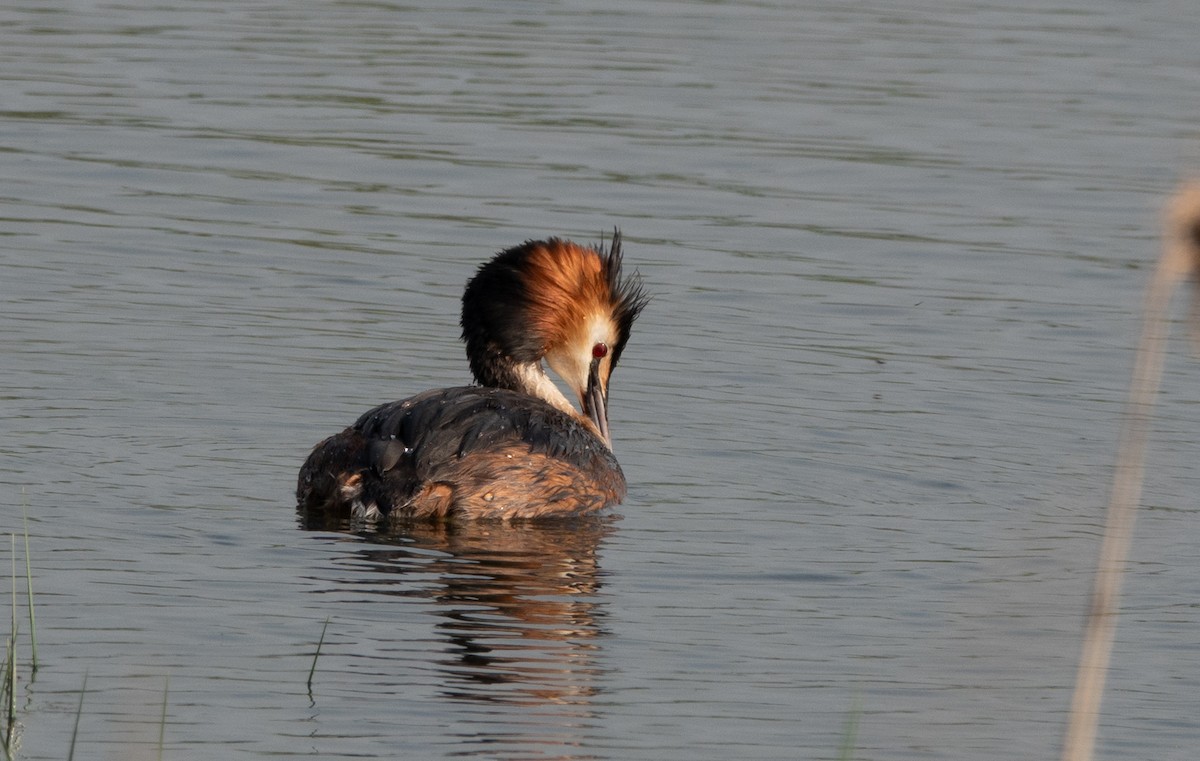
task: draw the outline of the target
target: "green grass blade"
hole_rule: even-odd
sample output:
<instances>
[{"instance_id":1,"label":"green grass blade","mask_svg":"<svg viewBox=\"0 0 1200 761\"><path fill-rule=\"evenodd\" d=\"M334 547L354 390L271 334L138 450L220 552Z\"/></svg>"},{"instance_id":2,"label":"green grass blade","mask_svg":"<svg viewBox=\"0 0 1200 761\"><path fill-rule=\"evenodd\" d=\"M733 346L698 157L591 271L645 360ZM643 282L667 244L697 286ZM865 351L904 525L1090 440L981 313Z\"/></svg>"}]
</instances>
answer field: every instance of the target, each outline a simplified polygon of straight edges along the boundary
<instances>
[{"instance_id":1,"label":"green grass blade","mask_svg":"<svg viewBox=\"0 0 1200 761\"><path fill-rule=\"evenodd\" d=\"M0 702L3 706L5 721L2 746L5 753L5 757L9 759L13 758L12 749L13 736L15 729L15 644L10 636L7 642L3 676L3 684L0 690Z\"/></svg>"},{"instance_id":2,"label":"green grass blade","mask_svg":"<svg viewBox=\"0 0 1200 761\"><path fill-rule=\"evenodd\" d=\"M856 695L852 705L843 730L843 737L839 755L839 761L852 761L857 740L858 727L862 712L862 704L861 697Z\"/></svg>"},{"instance_id":3,"label":"green grass blade","mask_svg":"<svg viewBox=\"0 0 1200 761\"><path fill-rule=\"evenodd\" d=\"M328 615L324 623L307 680L307 687L310 694L312 690L312 683L317 663L330 619Z\"/></svg>"},{"instance_id":4,"label":"green grass blade","mask_svg":"<svg viewBox=\"0 0 1200 761\"><path fill-rule=\"evenodd\" d=\"M16 613L16 582L15 535L10 535L13 553L11 586L12 590L12 609L10 634L7 642L2 689L0 693L0 701L3 705L5 723L3 746L7 757L12 758L12 744L16 720L15 710L16 692L16 654L18 630L18 621Z\"/></svg>"},{"instance_id":5,"label":"green grass blade","mask_svg":"<svg viewBox=\"0 0 1200 761\"><path fill-rule=\"evenodd\" d=\"M10 534L12 554L11 560L12 566L11 576L12 596L11 602L12 606L11 629L11 635L15 646L17 635L18 620L16 613L17 608L16 597L17 593L16 574L16 556L15 558L16 547L15 534Z\"/></svg>"},{"instance_id":6,"label":"green grass blade","mask_svg":"<svg viewBox=\"0 0 1200 761\"><path fill-rule=\"evenodd\" d=\"M88 673L85 669L85 673L80 693L74 725L69 748L68 761L73 761L75 749L79 728L88 677Z\"/></svg>"},{"instance_id":7,"label":"green grass blade","mask_svg":"<svg viewBox=\"0 0 1200 761\"><path fill-rule=\"evenodd\" d=\"M164 688L161 712L158 742L158 753L157 755L158 761L162 761L163 757L165 730L166 725L169 687L169 676L164 678Z\"/></svg>"},{"instance_id":8,"label":"green grass blade","mask_svg":"<svg viewBox=\"0 0 1200 761\"><path fill-rule=\"evenodd\" d=\"M34 607L34 598L32 586L32 579L29 543L27 502L23 499L23 513L24 535L26 575L26 584L28 615L30 627L31 647L31 677L36 674L38 667L38 662Z\"/></svg>"}]
</instances>

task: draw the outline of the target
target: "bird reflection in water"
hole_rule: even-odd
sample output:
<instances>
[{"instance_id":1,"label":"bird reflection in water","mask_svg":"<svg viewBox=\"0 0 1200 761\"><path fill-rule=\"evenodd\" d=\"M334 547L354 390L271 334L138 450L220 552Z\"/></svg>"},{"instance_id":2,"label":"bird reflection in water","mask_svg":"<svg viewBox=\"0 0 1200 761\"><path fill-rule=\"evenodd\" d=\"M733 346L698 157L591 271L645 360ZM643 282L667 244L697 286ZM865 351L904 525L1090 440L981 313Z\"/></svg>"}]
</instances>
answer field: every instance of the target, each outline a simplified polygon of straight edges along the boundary
<instances>
[{"instance_id":1,"label":"bird reflection in water","mask_svg":"<svg viewBox=\"0 0 1200 761\"><path fill-rule=\"evenodd\" d=\"M605 629L603 604L599 599L602 573L598 566L598 546L613 528L614 517L592 516L570 520L538 523L472 523L456 526L417 524L384 535L373 531L358 534L370 544L357 548L348 567L372 580L365 585L355 578L344 579L355 591L433 600L441 651L428 654L440 669L440 694L455 702L488 707L480 719L455 726L483 754L495 753L495 743L567 750L567 755L549 757L580 758L577 735L590 724L591 703L602 681L603 669L598 660ZM346 530L343 524L328 525L322 514L303 517L304 527L313 530ZM504 734L488 738L487 722L500 721Z\"/></svg>"}]
</instances>

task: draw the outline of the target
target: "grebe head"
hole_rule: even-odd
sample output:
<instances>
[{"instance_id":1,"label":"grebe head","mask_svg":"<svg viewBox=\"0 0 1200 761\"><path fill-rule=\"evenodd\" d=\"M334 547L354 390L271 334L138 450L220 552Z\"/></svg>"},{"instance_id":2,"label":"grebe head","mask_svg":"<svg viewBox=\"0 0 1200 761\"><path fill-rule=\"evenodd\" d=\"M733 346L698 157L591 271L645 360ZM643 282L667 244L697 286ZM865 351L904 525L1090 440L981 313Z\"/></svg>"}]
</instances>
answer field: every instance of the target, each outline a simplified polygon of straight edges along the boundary
<instances>
[{"instance_id":1,"label":"grebe head","mask_svg":"<svg viewBox=\"0 0 1200 761\"><path fill-rule=\"evenodd\" d=\"M577 397L588 422L611 448L607 411L609 380L627 341L634 321L647 300L637 277L622 278L621 234L616 230L610 247L585 247L558 238L528 242L502 252L482 266L468 283L463 297L462 328L472 372L480 385L510 388L537 396L568 412L579 415L544 372L542 359L568 384Z\"/></svg>"}]
</instances>

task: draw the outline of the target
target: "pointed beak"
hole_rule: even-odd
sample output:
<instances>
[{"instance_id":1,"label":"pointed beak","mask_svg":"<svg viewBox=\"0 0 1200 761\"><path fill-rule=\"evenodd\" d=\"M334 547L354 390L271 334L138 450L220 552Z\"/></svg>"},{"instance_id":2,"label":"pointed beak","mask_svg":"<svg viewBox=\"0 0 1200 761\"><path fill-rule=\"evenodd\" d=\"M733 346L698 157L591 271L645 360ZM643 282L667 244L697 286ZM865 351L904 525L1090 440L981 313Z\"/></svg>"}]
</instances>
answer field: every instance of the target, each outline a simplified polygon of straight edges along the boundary
<instances>
[{"instance_id":1,"label":"pointed beak","mask_svg":"<svg viewBox=\"0 0 1200 761\"><path fill-rule=\"evenodd\" d=\"M585 413L597 427L601 437L611 451L612 447L608 420L606 391L600 381L600 358L592 360L589 370L586 393L582 395L582 401Z\"/></svg>"}]
</instances>

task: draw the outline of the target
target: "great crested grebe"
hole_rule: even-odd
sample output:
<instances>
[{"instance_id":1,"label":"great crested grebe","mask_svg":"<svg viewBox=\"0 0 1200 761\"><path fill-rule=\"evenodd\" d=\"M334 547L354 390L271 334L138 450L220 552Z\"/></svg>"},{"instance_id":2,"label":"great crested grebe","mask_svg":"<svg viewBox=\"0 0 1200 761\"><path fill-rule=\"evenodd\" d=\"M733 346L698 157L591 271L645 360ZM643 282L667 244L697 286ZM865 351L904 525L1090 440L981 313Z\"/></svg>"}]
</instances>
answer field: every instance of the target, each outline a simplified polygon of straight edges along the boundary
<instances>
[{"instance_id":1,"label":"great crested grebe","mask_svg":"<svg viewBox=\"0 0 1200 761\"><path fill-rule=\"evenodd\" d=\"M462 302L461 327L472 374L479 385L432 390L369 410L350 428L317 444L300 471L297 494L301 508L374 519L387 516L431 520L532 518L589 513L620 502L627 492L624 476L612 452L607 409L610 376L628 340L633 322L648 301L637 278L621 278L621 232L616 231L608 251L555 238L525 243L502 252L480 267L466 286ZM571 404L544 371L543 359L577 396L582 413Z\"/></svg>"}]
</instances>

